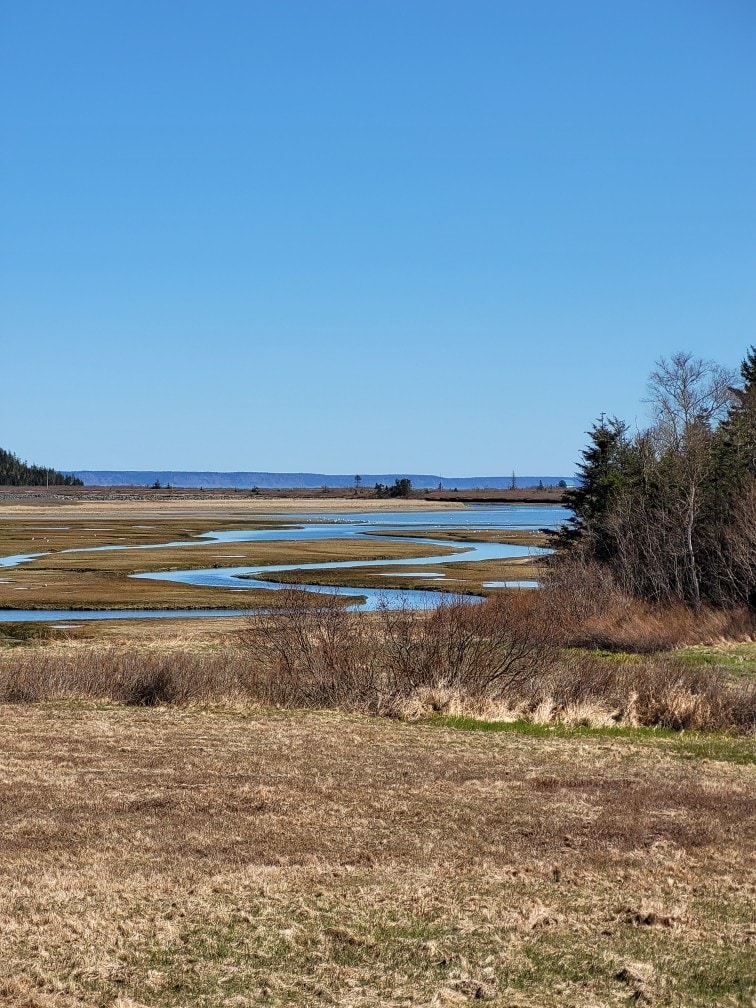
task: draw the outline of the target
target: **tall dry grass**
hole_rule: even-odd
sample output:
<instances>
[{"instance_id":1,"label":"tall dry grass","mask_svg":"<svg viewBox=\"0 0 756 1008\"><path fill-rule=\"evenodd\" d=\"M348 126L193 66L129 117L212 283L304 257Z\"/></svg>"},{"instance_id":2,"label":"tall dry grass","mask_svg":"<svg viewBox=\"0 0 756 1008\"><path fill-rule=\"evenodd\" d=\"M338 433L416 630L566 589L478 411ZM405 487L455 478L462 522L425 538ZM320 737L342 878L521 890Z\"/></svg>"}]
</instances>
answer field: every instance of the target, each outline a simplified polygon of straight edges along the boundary
<instances>
[{"instance_id":1,"label":"tall dry grass","mask_svg":"<svg viewBox=\"0 0 756 1008\"><path fill-rule=\"evenodd\" d=\"M661 656L621 660L567 651L555 645L565 627L543 616L553 602L546 592L534 602L531 594L513 594L475 604L452 598L429 612L384 609L375 614L345 612L336 600L322 596L316 604L303 604L301 593L292 592L285 606L251 619L245 631L221 653L201 654L184 651L158 654L136 650L79 647L63 650L41 647L17 648L0 663L0 700L19 703L77 699L96 699L133 705L230 703L303 708L337 708L379 715L419 718L434 712L469 714L504 720L524 719L544 723L659 726L676 729L720 730L751 734L756 728L756 691L751 684L733 682L722 669L701 669Z\"/></svg>"},{"instance_id":2,"label":"tall dry grass","mask_svg":"<svg viewBox=\"0 0 756 1008\"><path fill-rule=\"evenodd\" d=\"M704 606L699 612L682 604L655 604L636 598L621 589L606 567L580 558L556 556L548 569L540 592L531 594L531 602L537 618L551 630L553 642L560 646L649 654L693 644L752 639L756 633L756 613L745 608L717 609Z\"/></svg>"}]
</instances>

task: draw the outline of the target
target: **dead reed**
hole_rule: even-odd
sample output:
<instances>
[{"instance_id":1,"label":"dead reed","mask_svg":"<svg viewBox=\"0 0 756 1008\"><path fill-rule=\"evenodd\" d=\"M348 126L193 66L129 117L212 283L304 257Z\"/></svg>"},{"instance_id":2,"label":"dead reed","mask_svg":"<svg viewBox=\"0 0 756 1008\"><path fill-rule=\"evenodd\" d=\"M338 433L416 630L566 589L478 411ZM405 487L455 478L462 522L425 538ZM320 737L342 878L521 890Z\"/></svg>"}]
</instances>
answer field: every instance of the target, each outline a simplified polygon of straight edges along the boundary
<instances>
[{"instance_id":1,"label":"dead reed","mask_svg":"<svg viewBox=\"0 0 756 1008\"><path fill-rule=\"evenodd\" d=\"M563 630L553 621L544 621L541 604L533 606L529 594L513 594L475 604L452 598L428 612L384 608L373 614L345 612L339 600L322 595L315 604L302 602L302 594L293 590L279 607L249 621L245 630L224 649L204 653L180 649L156 652L136 649L79 646L62 649L39 646L14 648L0 663L0 701L20 703L93 698L135 706L227 703L292 708L323 708L415 719L435 713L466 714L498 720L527 720L544 724L652 726L679 729L753 733L756 728L756 689L752 683L733 681L722 668L698 667L664 656L624 658L559 649L553 641Z\"/></svg>"},{"instance_id":2,"label":"dead reed","mask_svg":"<svg viewBox=\"0 0 756 1008\"><path fill-rule=\"evenodd\" d=\"M751 639L756 633L756 613L744 608L719 609L703 606L699 612L682 604L654 604L635 597L622 590L605 567L593 562L557 556L547 570L540 593L531 593L531 603L539 619L551 629L553 643L566 647L577 647L648 654L694 644Z\"/></svg>"}]
</instances>

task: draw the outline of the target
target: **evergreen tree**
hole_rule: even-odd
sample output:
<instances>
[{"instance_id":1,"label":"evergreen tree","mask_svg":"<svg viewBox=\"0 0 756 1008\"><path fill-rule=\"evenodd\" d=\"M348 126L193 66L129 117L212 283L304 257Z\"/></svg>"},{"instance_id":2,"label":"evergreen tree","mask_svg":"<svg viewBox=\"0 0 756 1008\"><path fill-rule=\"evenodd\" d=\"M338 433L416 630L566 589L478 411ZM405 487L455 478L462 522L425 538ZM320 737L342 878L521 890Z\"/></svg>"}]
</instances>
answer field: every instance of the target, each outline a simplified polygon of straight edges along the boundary
<instances>
[{"instance_id":1,"label":"evergreen tree","mask_svg":"<svg viewBox=\"0 0 756 1008\"><path fill-rule=\"evenodd\" d=\"M756 476L756 348L751 346L740 368L743 384L742 388L731 388L731 403L727 416L718 429L715 440L715 464L713 475L721 505L727 506L732 503L733 495L742 492Z\"/></svg>"},{"instance_id":2,"label":"evergreen tree","mask_svg":"<svg viewBox=\"0 0 756 1008\"><path fill-rule=\"evenodd\" d=\"M579 485L565 493L565 501L575 514L556 536L556 545L607 567L620 587L630 594L656 601L682 601L698 609L705 603L721 607L748 605L756 610L756 348L750 348L740 369L744 387L733 387L734 377L716 364L681 353L659 361L649 384L649 399L655 423L630 441L625 424L616 419L598 422L589 433L590 443L582 454Z\"/></svg>"},{"instance_id":3,"label":"evergreen tree","mask_svg":"<svg viewBox=\"0 0 756 1008\"><path fill-rule=\"evenodd\" d=\"M83 486L82 481L76 478L45 467L30 465L23 462L15 455L8 451L0 449L0 485L11 486L53 486L57 485L76 486Z\"/></svg>"},{"instance_id":4,"label":"evergreen tree","mask_svg":"<svg viewBox=\"0 0 756 1008\"><path fill-rule=\"evenodd\" d=\"M631 445L627 435L627 424L616 418L606 419L602 416L589 432L590 443L582 453L582 461L578 464L579 480L576 486L568 489L564 495L565 505L573 510L573 516L557 535L557 547L569 547L579 544L596 559L608 560L612 551L612 538L606 520L620 495L624 493L631 478Z\"/></svg>"},{"instance_id":5,"label":"evergreen tree","mask_svg":"<svg viewBox=\"0 0 756 1008\"><path fill-rule=\"evenodd\" d=\"M705 547L705 563L709 573L707 593L718 605L730 601L744 602L756 609L756 347L750 347L740 369L744 387L731 389L732 398L728 414L715 433L706 508L702 517L707 533Z\"/></svg>"},{"instance_id":6,"label":"evergreen tree","mask_svg":"<svg viewBox=\"0 0 756 1008\"><path fill-rule=\"evenodd\" d=\"M752 345L749 349L744 360L741 365L740 372L745 387L752 387L756 386L756 346Z\"/></svg>"}]
</instances>

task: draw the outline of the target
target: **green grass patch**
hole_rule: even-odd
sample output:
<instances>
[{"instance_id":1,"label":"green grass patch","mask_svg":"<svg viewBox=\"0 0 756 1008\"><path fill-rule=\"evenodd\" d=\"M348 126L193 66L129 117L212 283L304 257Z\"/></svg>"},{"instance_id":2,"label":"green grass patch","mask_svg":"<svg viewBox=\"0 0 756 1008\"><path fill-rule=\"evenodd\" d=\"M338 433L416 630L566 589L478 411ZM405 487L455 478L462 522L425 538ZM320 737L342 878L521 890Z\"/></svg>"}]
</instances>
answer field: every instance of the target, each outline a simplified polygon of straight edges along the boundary
<instances>
[{"instance_id":1,"label":"green grass patch","mask_svg":"<svg viewBox=\"0 0 756 1008\"><path fill-rule=\"evenodd\" d=\"M132 961L129 986L139 1001L162 1006L215 1005L234 995L250 998L254 1004L296 1005L317 1002L336 1003L329 995L344 993L344 976L356 975L373 990L372 1004L379 1003L376 989L383 987L383 973L413 975L414 983L430 989L449 972L449 964L429 961L422 954L424 942L446 936L443 926L398 913L381 914L368 910L362 916L326 901L311 898L298 906L266 905L263 900L248 907L242 917L234 914L190 924L170 943L154 946Z\"/></svg>"},{"instance_id":2,"label":"green grass patch","mask_svg":"<svg viewBox=\"0 0 756 1008\"><path fill-rule=\"evenodd\" d=\"M636 744L663 747L665 752L683 759L708 759L721 762L732 762L740 764L756 764L756 747L752 739L721 735L677 731L661 728L637 727L597 727L536 724L525 720L508 722L479 720L471 717L459 716L433 715L415 723L421 726L448 728L467 731L509 732L536 738L580 739L578 738L627 740Z\"/></svg>"},{"instance_id":3,"label":"green grass patch","mask_svg":"<svg viewBox=\"0 0 756 1008\"><path fill-rule=\"evenodd\" d=\"M56 635L53 628L41 622L29 621L31 622L10 622L0 623L0 645L14 646L44 642L51 639Z\"/></svg>"},{"instance_id":4,"label":"green grass patch","mask_svg":"<svg viewBox=\"0 0 756 1008\"><path fill-rule=\"evenodd\" d=\"M756 676L756 643L750 642L744 643L718 646L696 645L670 652L669 656L693 665L723 669L736 678L751 676Z\"/></svg>"},{"instance_id":5,"label":"green grass patch","mask_svg":"<svg viewBox=\"0 0 756 1008\"><path fill-rule=\"evenodd\" d=\"M624 993L628 1004L643 1003L690 1008L727 1005L750 1006L756 977L750 950L724 944L720 947L686 941L674 933L652 929L627 928L626 934L616 930L601 950L590 948L570 935L546 933L525 946L523 960L510 972L509 981L514 988L531 992L552 989L565 981L579 989L588 988L606 998L606 1003L617 1003ZM645 982L632 979L632 964L636 962L647 964L652 970Z\"/></svg>"}]
</instances>

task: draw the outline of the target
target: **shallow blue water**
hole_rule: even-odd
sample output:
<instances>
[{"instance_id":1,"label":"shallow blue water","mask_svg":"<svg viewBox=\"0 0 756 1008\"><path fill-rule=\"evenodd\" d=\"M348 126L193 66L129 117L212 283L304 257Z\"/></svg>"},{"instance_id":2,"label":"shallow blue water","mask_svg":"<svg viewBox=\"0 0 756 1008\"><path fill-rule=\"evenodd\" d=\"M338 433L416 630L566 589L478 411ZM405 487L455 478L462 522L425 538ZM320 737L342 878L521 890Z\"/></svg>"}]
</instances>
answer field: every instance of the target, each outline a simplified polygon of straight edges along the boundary
<instances>
[{"instance_id":1,"label":"shallow blue water","mask_svg":"<svg viewBox=\"0 0 756 1008\"><path fill-rule=\"evenodd\" d=\"M120 545L64 550L71 553L130 549L156 549L167 546L258 541L310 541L372 536L392 539L391 531L428 531L450 528L479 529L528 529L553 528L568 519L570 512L565 508L548 505L468 505L462 509L417 512L343 513L305 513L280 516L281 520L298 523L278 529L211 531L187 542L130 546ZM366 561L362 560L302 564L224 567L185 571L153 572L131 575L136 578L225 588L236 593L262 587L273 592L289 586L285 583L265 580L263 575L305 570L313 571L386 566L420 567L428 565L513 558L544 553L542 549L491 543L425 539L402 536L401 540L430 546L459 549L457 553L411 558ZM251 610L224 610L101 611L91 612L53 610L0 610L0 621L19 621L107 619L241 615ZM380 605L426 608L438 604L439 592L432 590L410 590L399 592L366 587L352 588L337 589L344 595L356 599L353 607L374 610ZM46 554L40 553L0 558L0 567L10 568ZM296 584L296 588L330 595L335 589L330 586ZM506 582L507 587L531 587L533 581ZM403 576L422 575L422 571L413 571ZM438 575L433 582L443 581L443 575ZM490 582L491 587L505 584Z\"/></svg>"},{"instance_id":2,"label":"shallow blue water","mask_svg":"<svg viewBox=\"0 0 756 1008\"><path fill-rule=\"evenodd\" d=\"M29 554L23 554L0 557L0 568L6 567L8 568L17 566L22 563L27 562L38 557L46 555L45 553L33 553Z\"/></svg>"}]
</instances>

